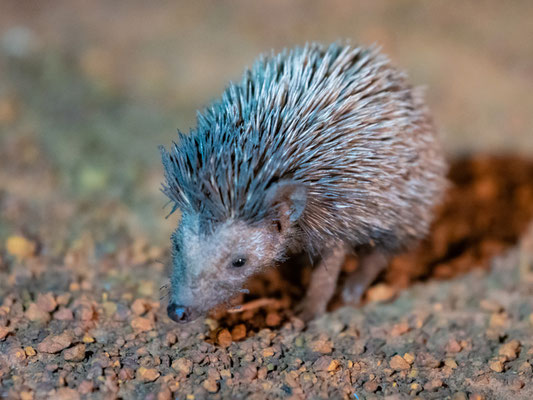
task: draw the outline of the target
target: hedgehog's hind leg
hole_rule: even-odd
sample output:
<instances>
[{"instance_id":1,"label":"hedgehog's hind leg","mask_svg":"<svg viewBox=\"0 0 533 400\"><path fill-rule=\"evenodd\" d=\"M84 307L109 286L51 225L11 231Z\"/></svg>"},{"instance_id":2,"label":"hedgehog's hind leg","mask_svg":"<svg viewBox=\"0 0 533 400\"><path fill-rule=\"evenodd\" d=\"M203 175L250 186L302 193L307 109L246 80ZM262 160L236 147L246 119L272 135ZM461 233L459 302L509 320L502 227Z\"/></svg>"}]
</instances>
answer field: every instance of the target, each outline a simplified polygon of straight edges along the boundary
<instances>
[{"instance_id":1,"label":"hedgehog's hind leg","mask_svg":"<svg viewBox=\"0 0 533 400\"><path fill-rule=\"evenodd\" d=\"M359 257L357 269L347 277L342 290L342 299L345 303L354 304L359 304L366 290L376 279L384 269L388 266L390 259L385 253L376 248L366 247L357 252Z\"/></svg>"},{"instance_id":2,"label":"hedgehog's hind leg","mask_svg":"<svg viewBox=\"0 0 533 400\"><path fill-rule=\"evenodd\" d=\"M338 278L347 253L345 244L337 244L327 249L318 265L314 269L311 276L311 280L304 299L298 307L298 315L303 321L308 321L325 312L328 304L334 294Z\"/></svg>"}]
</instances>

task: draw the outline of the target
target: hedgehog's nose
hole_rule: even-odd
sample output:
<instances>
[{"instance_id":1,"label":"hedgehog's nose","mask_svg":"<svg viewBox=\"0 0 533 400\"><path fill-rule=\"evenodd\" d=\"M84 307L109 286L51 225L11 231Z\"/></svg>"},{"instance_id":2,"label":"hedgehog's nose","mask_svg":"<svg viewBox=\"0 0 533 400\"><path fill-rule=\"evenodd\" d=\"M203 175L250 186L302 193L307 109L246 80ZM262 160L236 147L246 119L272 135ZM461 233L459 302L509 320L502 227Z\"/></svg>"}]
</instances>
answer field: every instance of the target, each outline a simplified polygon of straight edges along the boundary
<instances>
[{"instance_id":1,"label":"hedgehog's nose","mask_svg":"<svg viewBox=\"0 0 533 400\"><path fill-rule=\"evenodd\" d=\"M190 308L172 303L170 303L167 308L167 311L169 318L176 322L181 323L187 322L190 321L191 313L191 312Z\"/></svg>"}]
</instances>

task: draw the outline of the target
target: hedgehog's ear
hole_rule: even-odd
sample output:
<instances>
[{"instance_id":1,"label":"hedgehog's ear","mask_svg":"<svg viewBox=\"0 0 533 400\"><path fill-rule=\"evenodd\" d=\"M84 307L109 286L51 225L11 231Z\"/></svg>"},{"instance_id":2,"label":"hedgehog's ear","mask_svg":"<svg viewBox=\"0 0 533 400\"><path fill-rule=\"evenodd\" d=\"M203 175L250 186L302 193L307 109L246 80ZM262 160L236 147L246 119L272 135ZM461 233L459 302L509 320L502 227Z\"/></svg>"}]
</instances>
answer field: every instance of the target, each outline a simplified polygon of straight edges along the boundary
<instances>
[{"instance_id":1,"label":"hedgehog's ear","mask_svg":"<svg viewBox=\"0 0 533 400\"><path fill-rule=\"evenodd\" d=\"M276 183L268 189L266 196L266 206L274 212L271 215L273 221L277 223L279 230L284 230L297 221L303 213L307 202L307 188L301 183L288 180L283 180Z\"/></svg>"}]
</instances>

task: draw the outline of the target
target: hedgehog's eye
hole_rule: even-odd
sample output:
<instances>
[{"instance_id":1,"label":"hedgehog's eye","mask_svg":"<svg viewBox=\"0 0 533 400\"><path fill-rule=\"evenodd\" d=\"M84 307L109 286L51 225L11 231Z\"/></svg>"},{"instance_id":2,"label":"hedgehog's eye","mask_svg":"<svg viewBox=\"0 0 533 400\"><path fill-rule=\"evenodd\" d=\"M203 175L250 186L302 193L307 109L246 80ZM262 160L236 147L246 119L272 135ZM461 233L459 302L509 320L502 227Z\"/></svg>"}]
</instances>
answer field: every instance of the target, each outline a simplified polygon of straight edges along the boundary
<instances>
[{"instance_id":1,"label":"hedgehog's eye","mask_svg":"<svg viewBox=\"0 0 533 400\"><path fill-rule=\"evenodd\" d=\"M246 259L243 257L239 257L233 260L231 265L235 268L239 268L245 265L246 263Z\"/></svg>"},{"instance_id":2,"label":"hedgehog's eye","mask_svg":"<svg viewBox=\"0 0 533 400\"><path fill-rule=\"evenodd\" d=\"M173 248L174 252L178 253L180 251L180 247L178 243L176 242L173 243Z\"/></svg>"}]
</instances>

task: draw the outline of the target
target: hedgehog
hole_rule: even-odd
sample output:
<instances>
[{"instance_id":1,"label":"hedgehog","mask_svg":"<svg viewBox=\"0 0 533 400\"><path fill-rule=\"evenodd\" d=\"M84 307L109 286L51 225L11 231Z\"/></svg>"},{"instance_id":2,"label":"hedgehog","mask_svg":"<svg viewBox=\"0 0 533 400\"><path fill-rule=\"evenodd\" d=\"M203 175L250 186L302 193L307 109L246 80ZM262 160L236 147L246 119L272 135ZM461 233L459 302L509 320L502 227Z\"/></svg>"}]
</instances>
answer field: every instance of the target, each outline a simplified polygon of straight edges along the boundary
<instances>
[{"instance_id":1,"label":"hedgehog","mask_svg":"<svg viewBox=\"0 0 533 400\"><path fill-rule=\"evenodd\" d=\"M365 290L385 268L393 255L404 250L424 237L431 223L435 208L446 187L447 165L420 88L412 87L407 81L406 74L392 65L376 46L358 47L342 43L326 45L312 43L304 46L260 56L237 83L230 83L220 98L197 115L197 126L187 134L178 131L178 138L168 150L160 146L165 179L161 189L173 205L171 213L179 209L182 218L171 236L171 269L168 316L177 323L193 321L218 305L226 304L243 290L249 278L296 255L304 254L314 261L310 283L296 310L302 319L309 320L325 312L336 289L338 277L346 256L354 253L358 258L358 268L348 277L340 291L343 301L358 304Z\"/></svg>"}]
</instances>

